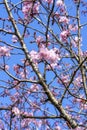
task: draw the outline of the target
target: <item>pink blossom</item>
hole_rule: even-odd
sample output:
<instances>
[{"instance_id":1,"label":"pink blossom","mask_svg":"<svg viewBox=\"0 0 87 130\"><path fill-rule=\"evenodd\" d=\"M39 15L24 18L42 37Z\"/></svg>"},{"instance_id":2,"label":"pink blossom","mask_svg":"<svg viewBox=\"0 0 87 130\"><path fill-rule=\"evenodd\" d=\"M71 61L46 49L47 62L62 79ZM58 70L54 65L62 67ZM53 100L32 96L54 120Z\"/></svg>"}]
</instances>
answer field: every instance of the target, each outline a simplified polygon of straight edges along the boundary
<instances>
[{"instance_id":1,"label":"pink blossom","mask_svg":"<svg viewBox=\"0 0 87 130\"><path fill-rule=\"evenodd\" d=\"M76 77L73 83L74 83L75 86L80 87L82 82L82 78L81 75L80 75Z\"/></svg>"},{"instance_id":2,"label":"pink blossom","mask_svg":"<svg viewBox=\"0 0 87 130\"><path fill-rule=\"evenodd\" d=\"M48 60L50 60L50 62L55 62L61 59L60 58L60 57L58 53L55 52L58 51L55 47L54 49L50 49L49 52Z\"/></svg>"},{"instance_id":3,"label":"pink blossom","mask_svg":"<svg viewBox=\"0 0 87 130\"><path fill-rule=\"evenodd\" d=\"M32 120L28 119L23 119L21 122L21 126L22 128L26 128L30 122Z\"/></svg>"},{"instance_id":4,"label":"pink blossom","mask_svg":"<svg viewBox=\"0 0 87 130\"><path fill-rule=\"evenodd\" d=\"M5 70L8 70L9 69L9 65L5 65Z\"/></svg>"},{"instance_id":5,"label":"pink blossom","mask_svg":"<svg viewBox=\"0 0 87 130\"><path fill-rule=\"evenodd\" d=\"M41 59L48 59L49 51L46 47L45 49L45 46L41 46L40 49L40 50L39 54Z\"/></svg>"},{"instance_id":6,"label":"pink blossom","mask_svg":"<svg viewBox=\"0 0 87 130\"><path fill-rule=\"evenodd\" d=\"M23 71L21 72L20 73L21 78L26 78L25 74Z\"/></svg>"},{"instance_id":7,"label":"pink blossom","mask_svg":"<svg viewBox=\"0 0 87 130\"><path fill-rule=\"evenodd\" d=\"M39 35L36 39L37 44L39 45L43 40L44 39L40 36Z\"/></svg>"},{"instance_id":8,"label":"pink blossom","mask_svg":"<svg viewBox=\"0 0 87 130\"><path fill-rule=\"evenodd\" d=\"M55 69L53 68L57 67L57 62L53 63L49 63L51 64L46 67L47 70L51 70L51 68Z\"/></svg>"},{"instance_id":9,"label":"pink blossom","mask_svg":"<svg viewBox=\"0 0 87 130\"><path fill-rule=\"evenodd\" d=\"M69 19L65 16L60 16L59 19L60 24L62 22L68 24L69 23Z\"/></svg>"},{"instance_id":10,"label":"pink blossom","mask_svg":"<svg viewBox=\"0 0 87 130\"><path fill-rule=\"evenodd\" d=\"M25 69L19 73L22 79L23 78L27 78L28 73L27 69Z\"/></svg>"},{"instance_id":11,"label":"pink blossom","mask_svg":"<svg viewBox=\"0 0 87 130\"><path fill-rule=\"evenodd\" d=\"M70 34L68 30L63 30L65 31L62 31L60 35L60 39L64 42L66 42L69 35Z\"/></svg>"},{"instance_id":12,"label":"pink blossom","mask_svg":"<svg viewBox=\"0 0 87 130\"><path fill-rule=\"evenodd\" d=\"M64 4L62 0L57 0L56 5L59 6L64 6Z\"/></svg>"},{"instance_id":13,"label":"pink blossom","mask_svg":"<svg viewBox=\"0 0 87 130\"><path fill-rule=\"evenodd\" d=\"M32 7L33 7L32 4L33 6L33 2L31 1L25 1L23 5L22 11L25 15L26 14L30 12Z\"/></svg>"},{"instance_id":14,"label":"pink blossom","mask_svg":"<svg viewBox=\"0 0 87 130\"><path fill-rule=\"evenodd\" d=\"M19 65L15 65L14 67L14 71L17 73L19 73L20 66Z\"/></svg>"},{"instance_id":15,"label":"pink blossom","mask_svg":"<svg viewBox=\"0 0 87 130\"><path fill-rule=\"evenodd\" d=\"M16 116L20 116L20 111L17 107L13 107L12 111Z\"/></svg>"},{"instance_id":16,"label":"pink blossom","mask_svg":"<svg viewBox=\"0 0 87 130\"><path fill-rule=\"evenodd\" d=\"M63 75L63 74L59 77L62 79L57 81L60 83L64 83L66 86L69 82L69 75Z\"/></svg>"},{"instance_id":17,"label":"pink blossom","mask_svg":"<svg viewBox=\"0 0 87 130\"><path fill-rule=\"evenodd\" d=\"M39 90L39 89L38 85L34 84L32 86L31 84L30 90L31 92L35 92Z\"/></svg>"},{"instance_id":18,"label":"pink blossom","mask_svg":"<svg viewBox=\"0 0 87 130\"><path fill-rule=\"evenodd\" d=\"M0 46L0 56L10 56L10 49L5 46Z\"/></svg>"},{"instance_id":19,"label":"pink blossom","mask_svg":"<svg viewBox=\"0 0 87 130\"><path fill-rule=\"evenodd\" d=\"M53 0L43 0L49 4L52 4L53 2Z\"/></svg>"},{"instance_id":20,"label":"pink blossom","mask_svg":"<svg viewBox=\"0 0 87 130\"><path fill-rule=\"evenodd\" d=\"M69 26L69 30L72 31L77 31L78 30L78 26L76 25L71 25L71 23Z\"/></svg>"},{"instance_id":21,"label":"pink blossom","mask_svg":"<svg viewBox=\"0 0 87 130\"><path fill-rule=\"evenodd\" d=\"M34 14L38 14L39 13L39 9L40 3L38 1L35 5L34 3L33 12Z\"/></svg>"},{"instance_id":22,"label":"pink blossom","mask_svg":"<svg viewBox=\"0 0 87 130\"><path fill-rule=\"evenodd\" d=\"M16 35L13 35L12 38L12 42L15 43L19 40L18 39Z\"/></svg>"},{"instance_id":23,"label":"pink blossom","mask_svg":"<svg viewBox=\"0 0 87 130\"><path fill-rule=\"evenodd\" d=\"M13 85L17 85L18 83L17 79L16 81L15 79L13 82Z\"/></svg>"},{"instance_id":24,"label":"pink blossom","mask_svg":"<svg viewBox=\"0 0 87 130\"><path fill-rule=\"evenodd\" d=\"M31 16L38 14L39 10L39 4L40 6L39 2L38 2L33 5L33 1L25 1L23 5L22 11L24 14L25 19L28 19L29 17L33 18Z\"/></svg>"},{"instance_id":25,"label":"pink blossom","mask_svg":"<svg viewBox=\"0 0 87 130\"><path fill-rule=\"evenodd\" d=\"M76 35L75 38L71 40L72 45L75 47L79 46L78 45L79 39ZM80 43L82 40L82 38L80 38Z\"/></svg>"},{"instance_id":26,"label":"pink blossom","mask_svg":"<svg viewBox=\"0 0 87 130\"><path fill-rule=\"evenodd\" d=\"M33 50L30 52L30 54L32 59L36 64L39 59L39 55L38 52L37 52Z\"/></svg>"},{"instance_id":27,"label":"pink blossom","mask_svg":"<svg viewBox=\"0 0 87 130\"><path fill-rule=\"evenodd\" d=\"M10 96L12 102L16 102L17 101L19 97L19 93L17 91L14 95Z\"/></svg>"},{"instance_id":28,"label":"pink blossom","mask_svg":"<svg viewBox=\"0 0 87 130\"><path fill-rule=\"evenodd\" d=\"M56 130L61 130L60 126L56 126L55 129Z\"/></svg>"},{"instance_id":29,"label":"pink blossom","mask_svg":"<svg viewBox=\"0 0 87 130\"><path fill-rule=\"evenodd\" d=\"M55 52L59 50L57 49L56 51L56 48L48 50L45 46L42 46L40 49L40 50L39 54L41 59L49 60L51 62L57 62L55 61L60 60L60 58L59 54L58 54Z\"/></svg>"}]
</instances>

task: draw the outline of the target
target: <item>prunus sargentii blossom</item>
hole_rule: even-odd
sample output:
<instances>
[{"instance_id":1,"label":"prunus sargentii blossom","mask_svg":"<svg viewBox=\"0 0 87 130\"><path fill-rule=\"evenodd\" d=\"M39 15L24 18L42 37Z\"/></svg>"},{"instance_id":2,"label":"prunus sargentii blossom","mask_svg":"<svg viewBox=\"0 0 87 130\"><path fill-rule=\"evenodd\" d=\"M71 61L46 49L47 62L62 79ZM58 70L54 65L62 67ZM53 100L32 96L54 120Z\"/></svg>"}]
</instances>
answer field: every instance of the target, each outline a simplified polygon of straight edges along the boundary
<instances>
[{"instance_id":1,"label":"prunus sargentii blossom","mask_svg":"<svg viewBox=\"0 0 87 130\"><path fill-rule=\"evenodd\" d=\"M40 130L74 130L86 130L87 128L87 92L87 44L86 46L87 39L86 32L87 20L86 22L87 14L87 2L83 0L71 0L67 1L59 0L24 0L19 2L12 0L5 0L0 2L0 9L2 10L0 13L0 129L2 130L6 129L13 130L33 130L31 129Z\"/></svg>"}]
</instances>

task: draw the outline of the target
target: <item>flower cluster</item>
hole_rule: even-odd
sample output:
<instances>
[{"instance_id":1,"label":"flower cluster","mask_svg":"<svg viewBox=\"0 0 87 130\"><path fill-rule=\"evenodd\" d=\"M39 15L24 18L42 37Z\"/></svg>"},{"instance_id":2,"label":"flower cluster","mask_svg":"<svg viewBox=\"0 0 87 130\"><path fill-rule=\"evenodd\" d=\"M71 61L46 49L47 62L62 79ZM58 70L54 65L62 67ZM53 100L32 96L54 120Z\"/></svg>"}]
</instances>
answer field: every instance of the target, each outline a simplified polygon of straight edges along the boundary
<instances>
[{"instance_id":1,"label":"flower cluster","mask_svg":"<svg viewBox=\"0 0 87 130\"><path fill-rule=\"evenodd\" d=\"M30 54L32 58L32 59L34 62L35 63L36 63L41 60L45 60L51 64L51 65L55 67L57 64L57 63L60 59L59 50L57 48L49 49L43 45L41 47L40 45L39 52L37 52L33 50L30 52Z\"/></svg>"},{"instance_id":2,"label":"flower cluster","mask_svg":"<svg viewBox=\"0 0 87 130\"><path fill-rule=\"evenodd\" d=\"M39 57L40 55L40 59L44 59L51 62L52 64L52 62L56 62L56 61L60 60L59 53L58 55L59 50L56 48L50 49L49 51L46 47L45 49L45 46L43 46L40 48Z\"/></svg>"},{"instance_id":3,"label":"flower cluster","mask_svg":"<svg viewBox=\"0 0 87 130\"><path fill-rule=\"evenodd\" d=\"M61 41L66 42L68 37L70 33L69 30L65 30L60 33L60 37Z\"/></svg>"},{"instance_id":4,"label":"flower cluster","mask_svg":"<svg viewBox=\"0 0 87 130\"><path fill-rule=\"evenodd\" d=\"M35 15L39 13L39 4L40 6L39 2L35 3L32 1L26 1L28 0L24 1L22 11L26 20L31 20L31 18Z\"/></svg>"},{"instance_id":5,"label":"flower cluster","mask_svg":"<svg viewBox=\"0 0 87 130\"><path fill-rule=\"evenodd\" d=\"M28 74L28 73L27 69L22 67L23 66L18 65L14 65L14 70L16 73L17 75L18 73L21 78L26 78Z\"/></svg>"},{"instance_id":6,"label":"flower cluster","mask_svg":"<svg viewBox=\"0 0 87 130\"><path fill-rule=\"evenodd\" d=\"M60 15L59 20L60 23L64 23L68 24L69 23L69 19L65 16L61 16Z\"/></svg>"}]
</instances>

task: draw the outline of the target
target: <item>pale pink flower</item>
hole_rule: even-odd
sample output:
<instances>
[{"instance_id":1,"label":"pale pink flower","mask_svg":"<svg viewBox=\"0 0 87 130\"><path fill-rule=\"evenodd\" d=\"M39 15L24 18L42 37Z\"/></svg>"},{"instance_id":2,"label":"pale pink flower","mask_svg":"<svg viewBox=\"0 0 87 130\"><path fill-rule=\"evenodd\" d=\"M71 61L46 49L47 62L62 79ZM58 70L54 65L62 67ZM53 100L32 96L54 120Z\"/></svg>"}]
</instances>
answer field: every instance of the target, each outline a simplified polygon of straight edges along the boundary
<instances>
[{"instance_id":1,"label":"pale pink flower","mask_svg":"<svg viewBox=\"0 0 87 130\"><path fill-rule=\"evenodd\" d=\"M16 81L15 79L13 82L13 85L17 85L18 83L17 79Z\"/></svg>"},{"instance_id":2,"label":"pale pink flower","mask_svg":"<svg viewBox=\"0 0 87 130\"><path fill-rule=\"evenodd\" d=\"M22 11L24 14L30 13L31 10L33 6L33 2L31 1L26 1L28 2L24 2L23 6Z\"/></svg>"},{"instance_id":3,"label":"pale pink flower","mask_svg":"<svg viewBox=\"0 0 87 130\"><path fill-rule=\"evenodd\" d=\"M80 75L76 77L73 83L74 83L75 86L80 87L82 82L82 78L81 75Z\"/></svg>"},{"instance_id":4,"label":"pale pink flower","mask_svg":"<svg viewBox=\"0 0 87 130\"><path fill-rule=\"evenodd\" d=\"M61 15L57 12L55 12L55 15L58 20L59 17Z\"/></svg>"},{"instance_id":5,"label":"pale pink flower","mask_svg":"<svg viewBox=\"0 0 87 130\"><path fill-rule=\"evenodd\" d=\"M79 40L77 36L75 36L75 41L78 43Z\"/></svg>"},{"instance_id":6,"label":"pale pink flower","mask_svg":"<svg viewBox=\"0 0 87 130\"><path fill-rule=\"evenodd\" d=\"M33 12L34 14L38 14L39 13L39 9L40 3L38 1L35 5L34 3Z\"/></svg>"},{"instance_id":7,"label":"pale pink flower","mask_svg":"<svg viewBox=\"0 0 87 130\"><path fill-rule=\"evenodd\" d=\"M49 50L49 52L48 61L49 59L51 63L52 61L52 63L56 61L60 60L60 57L58 53L55 52L58 51L55 47L54 49Z\"/></svg>"},{"instance_id":8,"label":"pale pink flower","mask_svg":"<svg viewBox=\"0 0 87 130\"><path fill-rule=\"evenodd\" d=\"M49 63L51 64L46 67L47 70L51 70L52 67L53 69L58 66L57 63L57 62L53 63Z\"/></svg>"},{"instance_id":9,"label":"pale pink flower","mask_svg":"<svg viewBox=\"0 0 87 130\"><path fill-rule=\"evenodd\" d=\"M71 25L70 23L69 28L70 31L74 31L74 32L78 30L78 26L76 25Z\"/></svg>"},{"instance_id":10,"label":"pale pink flower","mask_svg":"<svg viewBox=\"0 0 87 130\"><path fill-rule=\"evenodd\" d=\"M39 36L36 38L36 41L38 45L43 41L43 37Z\"/></svg>"},{"instance_id":11,"label":"pale pink flower","mask_svg":"<svg viewBox=\"0 0 87 130\"><path fill-rule=\"evenodd\" d=\"M43 0L49 4L52 4L53 2L53 0Z\"/></svg>"},{"instance_id":12,"label":"pale pink flower","mask_svg":"<svg viewBox=\"0 0 87 130\"><path fill-rule=\"evenodd\" d=\"M8 70L9 69L9 65L5 65L5 70Z\"/></svg>"},{"instance_id":13,"label":"pale pink flower","mask_svg":"<svg viewBox=\"0 0 87 130\"><path fill-rule=\"evenodd\" d=\"M28 19L29 17L32 18L32 16L38 14L39 12L39 4L40 6L39 2L38 2L33 5L33 1L25 1L23 5L22 11L24 14L25 19Z\"/></svg>"},{"instance_id":14,"label":"pale pink flower","mask_svg":"<svg viewBox=\"0 0 87 130\"><path fill-rule=\"evenodd\" d=\"M64 4L62 0L57 0L56 5L59 6L64 6Z\"/></svg>"},{"instance_id":15,"label":"pale pink flower","mask_svg":"<svg viewBox=\"0 0 87 130\"><path fill-rule=\"evenodd\" d=\"M19 40L18 39L16 35L13 35L12 38L12 42L15 43Z\"/></svg>"},{"instance_id":16,"label":"pale pink flower","mask_svg":"<svg viewBox=\"0 0 87 130\"><path fill-rule=\"evenodd\" d=\"M13 107L12 111L16 116L20 116L20 111L17 107Z\"/></svg>"},{"instance_id":17,"label":"pale pink flower","mask_svg":"<svg viewBox=\"0 0 87 130\"><path fill-rule=\"evenodd\" d=\"M17 91L14 95L10 96L10 97L12 101L12 102L16 102L17 101L19 97L19 93Z\"/></svg>"},{"instance_id":18,"label":"pale pink flower","mask_svg":"<svg viewBox=\"0 0 87 130\"><path fill-rule=\"evenodd\" d=\"M31 92L35 92L39 90L39 89L38 85L34 84L32 86L31 84L30 90Z\"/></svg>"},{"instance_id":19,"label":"pale pink flower","mask_svg":"<svg viewBox=\"0 0 87 130\"><path fill-rule=\"evenodd\" d=\"M56 60L60 60L60 58L59 54L58 54L55 52L59 50L56 50L56 48L48 50L45 46L42 46L40 49L40 50L39 54L41 59L44 59L49 61L52 62L52 63L58 61Z\"/></svg>"},{"instance_id":20,"label":"pale pink flower","mask_svg":"<svg viewBox=\"0 0 87 130\"><path fill-rule=\"evenodd\" d=\"M75 47L76 49L77 45L77 44L74 39L71 39L71 42L74 48Z\"/></svg>"},{"instance_id":21,"label":"pale pink flower","mask_svg":"<svg viewBox=\"0 0 87 130\"><path fill-rule=\"evenodd\" d=\"M79 39L76 35L75 38L71 40L72 45L75 47L79 46L78 45ZM82 38L80 38L80 43L82 40Z\"/></svg>"},{"instance_id":22,"label":"pale pink flower","mask_svg":"<svg viewBox=\"0 0 87 130\"><path fill-rule=\"evenodd\" d=\"M23 78L27 78L28 74L28 73L27 69L25 69L19 73L22 79Z\"/></svg>"},{"instance_id":23,"label":"pale pink flower","mask_svg":"<svg viewBox=\"0 0 87 130\"><path fill-rule=\"evenodd\" d=\"M59 22L62 23L62 22L68 24L69 23L69 19L65 16L60 16L59 18Z\"/></svg>"},{"instance_id":24,"label":"pale pink flower","mask_svg":"<svg viewBox=\"0 0 87 130\"><path fill-rule=\"evenodd\" d=\"M18 65L14 65L14 71L17 73L19 73L20 66Z\"/></svg>"},{"instance_id":25,"label":"pale pink flower","mask_svg":"<svg viewBox=\"0 0 87 130\"><path fill-rule=\"evenodd\" d=\"M30 52L30 54L32 59L36 64L39 59L39 55L38 52L37 52L33 50Z\"/></svg>"},{"instance_id":26,"label":"pale pink flower","mask_svg":"<svg viewBox=\"0 0 87 130\"><path fill-rule=\"evenodd\" d=\"M70 34L68 30L63 30L65 31L62 31L60 35L60 39L64 42L66 42L69 35Z\"/></svg>"},{"instance_id":27,"label":"pale pink flower","mask_svg":"<svg viewBox=\"0 0 87 130\"><path fill-rule=\"evenodd\" d=\"M0 56L10 56L10 49L5 46L0 46Z\"/></svg>"},{"instance_id":28,"label":"pale pink flower","mask_svg":"<svg viewBox=\"0 0 87 130\"><path fill-rule=\"evenodd\" d=\"M21 78L25 78L26 77L24 72L23 71L21 72L20 73Z\"/></svg>"},{"instance_id":29,"label":"pale pink flower","mask_svg":"<svg viewBox=\"0 0 87 130\"><path fill-rule=\"evenodd\" d=\"M40 52L39 53L40 59L47 59L49 53L48 49L44 46L41 46L40 48Z\"/></svg>"},{"instance_id":30,"label":"pale pink flower","mask_svg":"<svg viewBox=\"0 0 87 130\"><path fill-rule=\"evenodd\" d=\"M64 83L66 86L69 82L69 75L63 75L63 74L60 76L61 80L59 78L58 81L60 83Z\"/></svg>"},{"instance_id":31,"label":"pale pink flower","mask_svg":"<svg viewBox=\"0 0 87 130\"><path fill-rule=\"evenodd\" d=\"M56 126L55 129L56 130L61 130L60 126Z\"/></svg>"}]
</instances>

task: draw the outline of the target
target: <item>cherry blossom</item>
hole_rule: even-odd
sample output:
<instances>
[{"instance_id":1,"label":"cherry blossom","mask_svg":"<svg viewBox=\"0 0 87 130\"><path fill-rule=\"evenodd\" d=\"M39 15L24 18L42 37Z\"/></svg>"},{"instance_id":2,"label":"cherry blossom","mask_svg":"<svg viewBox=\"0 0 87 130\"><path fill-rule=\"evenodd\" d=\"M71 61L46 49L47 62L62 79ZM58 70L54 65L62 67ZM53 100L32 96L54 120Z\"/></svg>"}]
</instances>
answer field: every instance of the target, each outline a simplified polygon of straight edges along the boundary
<instances>
[{"instance_id":1,"label":"cherry blossom","mask_svg":"<svg viewBox=\"0 0 87 130\"><path fill-rule=\"evenodd\" d=\"M5 56L9 57L10 55L10 49L5 46L0 46L0 58L1 56Z\"/></svg>"},{"instance_id":2,"label":"cherry blossom","mask_svg":"<svg viewBox=\"0 0 87 130\"><path fill-rule=\"evenodd\" d=\"M19 40L18 39L16 35L13 35L12 38L12 42L15 43Z\"/></svg>"},{"instance_id":3,"label":"cherry blossom","mask_svg":"<svg viewBox=\"0 0 87 130\"><path fill-rule=\"evenodd\" d=\"M53 62L59 60L60 60L60 58L59 54L56 53L56 48L48 50L48 49L43 46L40 48L40 50L39 54L41 59L45 59L51 61L49 62ZM44 52L44 50L45 50L45 51ZM57 55L57 56L56 57L56 55Z\"/></svg>"},{"instance_id":4,"label":"cherry blossom","mask_svg":"<svg viewBox=\"0 0 87 130\"><path fill-rule=\"evenodd\" d=\"M43 42L43 37L39 36L36 38L36 41L38 45L42 42Z\"/></svg>"},{"instance_id":5,"label":"cherry blossom","mask_svg":"<svg viewBox=\"0 0 87 130\"><path fill-rule=\"evenodd\" d=\"M17 107L13 107L12 111L16 116L20 116L20 111Z\"/></svg>"},{"instance_id":6,"label":"cherry blossom","mask_svg":"<svg viewBox=\"0 0 87 130\"><path fill-rule=\"evenodd\" d=\"M38 52L37 52L33 50L30 52L30 56L31 55L33 62L34 60L34 64L35 62L36 64L39 59L40 58Z\"/></svg>"},{"instance_id":7,"label":"cherry blossom","mask_svg":"<svg viewBox=\"0 0 87 130\"><path fill-rule=\"evenodd\" d=\"M61 130L60 126L56 126L55 129L56 130Z\"/></svg>"},{"instance_id":8,"label":"cherry blossom","mask_svg":"<svg viewBox=\"0 0 87 130\"><path fill-rule=\"evenodd\" d=\"M18 65L14 65L14 71L17 73L19 73L20 66Z\"/></svg>"},{"instance_id":9,"label":"cherry blossom","mask_svg":"<svg viewBox=\"0 0 87 130\"><path fill-rule=\"evenodd\" d=\"M30 90L29 88L30 92L35 92L39 90L39 88L36 84L32 84L34 85L31 85Z\"/></svg>"},{"instance_id":10,"label":"cherry blossom","mask_svg":"<svg viewBox=\"0 0 87 130\"><path fill-rule=\"evenodd\" d=\"M69 19L68 18L64 16L60 16L59 19L60 24L62 22L68 24L69 23Z\"/></svg>"},{"instance_id":11,"label":"cherry blossom","mask_svg":"<svg viewBox=\"0 0 87 130\"><path fill-rule=\"evenodd\" d=\"M62 83L66 85L68 85L69 81L69 75L61 75L61 80L58 80L58 82L62 84Z\"/></svg>"},{"instance_id":12,"label":"cherry blossom","mask_svg":"<svg viewBox=\"0 0 87 130\"><path fill-rule=\"evenodd\" d=\"M61 0L22 0L18 3L13 0L4 0L4 2L0 2L1 11L0 16L0 130L8 129L17 130L21 129L25 130L45 130L43 129L50 130L50 129L57 130L87 130L87 121L86 117L87 109L87 66L87 44L86 46L87 38L87 33L86 35L87 27L87 2L83 0L71 0L67 1Z\"/></svg>"},{"instance_id":13,"label":"cherry blossom","mask_svg":"<svg viewBox=\"0 0 87 130\"><path fill-rule=\"evenodd\" d=\"M60 39L64 42L66 42L69 35L70 34L68 30L65 30L61 32L60 35Z\"/></svg>"},{"instance_id":14,"label":"cherry blossom","mask_svg":"<svg viewBox=\"0 0 87 130\"><path fill-rule=\"evenodd\" d=\"M9 70L9 66L7 65L5 65L5 70Z\"/></svg>"},{"instance_id":15,"label":"cherry blossom","mask_svg":"<svg viewBox=\"0 0 87 130\"><path fill-rule=\"evenodd\" d=\"M24 1L23 5L24 3L22 10L22 11L24 14L25 19L27 19L28 20L30 16L32 19L33 15L34 15L38 14L39 10L39 2L38 2L33 5L33 1Z\"/></svg>"},{"instance_id":16,"label":"cherry blossom","mask_svg":"<svg viewBox=\"0 0 87 130\"><path fill-rule=\"evenodd\" d=\"M71 25L70 23L69 27L70 31L77 31L78 30L78 26L76 25Z\"/></svg>"},{"instance_id":17,"label":"cherry blossom","mask_svg":"<svg viewBox=\"0 0 87 130\"><path fill-rule=\"evenodd\" d=\"M64 4L62 0L57 0L56 5L59 6L64 6Z\"/></svg>"},{"instance_id":18,"label":"cherry blossom","mask_svg":"<svg viewBox=\"0 0 87 130\"><path fill-rule=\"evenodd\" d=\"M49 4L53 3L53 0L43 0Z\"/></svg>"}]
</instances>

